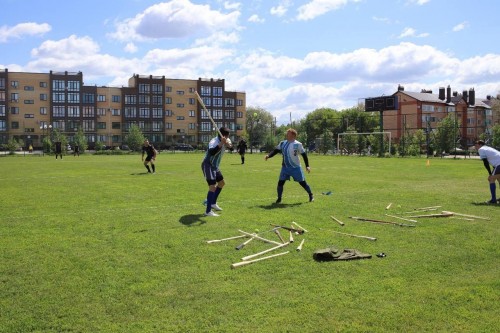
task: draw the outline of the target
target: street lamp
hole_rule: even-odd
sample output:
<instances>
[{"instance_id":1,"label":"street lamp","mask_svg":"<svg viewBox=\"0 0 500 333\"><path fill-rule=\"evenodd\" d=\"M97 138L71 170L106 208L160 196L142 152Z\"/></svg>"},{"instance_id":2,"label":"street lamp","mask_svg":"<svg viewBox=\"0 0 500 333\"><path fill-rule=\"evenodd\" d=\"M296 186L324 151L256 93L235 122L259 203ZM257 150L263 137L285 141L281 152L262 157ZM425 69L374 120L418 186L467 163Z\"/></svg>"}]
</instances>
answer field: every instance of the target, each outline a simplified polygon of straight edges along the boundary
<instances>
[{"instance_id":1,"label":"street lamp","mask_svg":"<svg viewBox=\"0 0 500 333\"><path fill-rule=\"evenodd\" d=\"M44 140L46 133L45 135L46 131L49 136L50 134L50 130L52 129L52 125L51 125L43 124L45 125L41 125L40 128L42 131L42 152L46 151L45 150L44 144Z\"/></svg>"}]
</instances>

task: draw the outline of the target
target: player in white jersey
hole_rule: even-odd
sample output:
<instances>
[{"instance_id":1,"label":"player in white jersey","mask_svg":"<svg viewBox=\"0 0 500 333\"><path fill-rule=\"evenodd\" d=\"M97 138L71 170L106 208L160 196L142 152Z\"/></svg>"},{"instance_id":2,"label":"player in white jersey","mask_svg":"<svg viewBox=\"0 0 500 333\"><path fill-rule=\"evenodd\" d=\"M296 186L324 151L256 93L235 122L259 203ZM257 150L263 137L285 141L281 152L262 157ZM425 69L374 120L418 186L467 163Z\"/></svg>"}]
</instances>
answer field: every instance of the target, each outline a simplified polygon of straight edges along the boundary
<instances>
[{"instance_id":1,"label":"player in white jersey","mask_svg":"<svg viewBox=\"0 0 500 333\"><path fill-rule=\"evenodd\" d=\"M209 145L203 160L201 167L208 185L208 191L207 195L205 216L220 216L211 210L222 211L222 208L218 207L217 200L219 195L225 185L224 178L219 168L220 163L225 150L225 145L230 144L229 135L229 129L225 127L221 127L219 130L222 136L218 135L210 141Z\"/></svg>"},{"instance_id":2,"label":"player in white jersey","mask_svg":"<svg viewBox=\"0 0 500 333\"><path fill-rule=\"evenodd\" d=\"M491 196L491 200L486 203L497 204L496 191L496 181L500 182L500 151L493 148L485 145L484 141L478 139L475 143L475 147L487 170L489 175L488 178L490 188ZM494 168L491 171L490 165Z\"/></svg>"},{"instance_id":3,"label":"player in white jersey","mask_svg":"<svg viewBox=\"0 0 500 333\"><path fill-rule=\"evenodd\" d=\"M282 195L285 182L291 177L303 187L308 193L310 202L314 201L314 197L309 185L307 183L300 163L299 154L303 157L307 172L310 173L310 169L307 154L301 142L296 140L297 134L297 130L289 128L286 133L286 140L280 142L272 152L264 157L266 161L270 158L279 153L283 154L282 166L277 187L277 198L276 203L280 203L282 199Z\"/></svg>"}]
</instances>

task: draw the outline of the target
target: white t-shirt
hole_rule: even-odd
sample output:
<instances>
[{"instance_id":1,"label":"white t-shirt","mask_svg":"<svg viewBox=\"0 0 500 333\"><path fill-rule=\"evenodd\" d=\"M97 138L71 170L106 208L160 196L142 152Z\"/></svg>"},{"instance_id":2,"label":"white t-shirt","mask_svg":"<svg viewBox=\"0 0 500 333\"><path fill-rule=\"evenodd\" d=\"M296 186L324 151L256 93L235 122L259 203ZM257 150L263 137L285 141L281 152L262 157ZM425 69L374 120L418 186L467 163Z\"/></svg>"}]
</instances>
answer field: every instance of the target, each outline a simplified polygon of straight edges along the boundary
<instances>
[{"instance_id":1,"label":"white t-shirt","mask_svg":"<svg viewBox=\"0 0 500 333\"><path fill-rule=\"evenodd\" d=\"M478 152L481 159L487 159L490 165L494 167L500 165L500 152L493 148L485 145L484 145L479 148Z\"/></svg>"}]
</instances>

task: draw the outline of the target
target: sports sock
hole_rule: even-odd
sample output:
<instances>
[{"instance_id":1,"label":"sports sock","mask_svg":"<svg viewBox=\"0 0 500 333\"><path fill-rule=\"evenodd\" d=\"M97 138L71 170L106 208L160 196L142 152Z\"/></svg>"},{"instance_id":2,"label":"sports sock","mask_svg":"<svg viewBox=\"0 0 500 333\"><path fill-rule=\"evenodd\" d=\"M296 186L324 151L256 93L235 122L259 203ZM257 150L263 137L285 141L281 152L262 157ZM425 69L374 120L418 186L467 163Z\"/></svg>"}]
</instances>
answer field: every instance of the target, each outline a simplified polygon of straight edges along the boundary
<instances>
[{"instance_id":1,"label":"sports sock","mask_svg":"<svg viewBox=\"0 0 500 333\"><path fill-rule=\"evenodd\" d=\"M152 171L155 172L155 164L152 164L151 167L152 167Z\"/></svg>"},{"instance_id":2,"label":"sports sock","mask_svg":"<svg viewBox=\"0 0 500 333\"><path fill-rule=\"evenodd\" d=\"M284 189L284 186L282 185L278 185L277 188L277 193L279 199L280 197L281 199L282 195Z\"/></svg>"},{"instance_id":3,"label":"sports sock","mask_svg":"<svg viewBox=\"0 0 500 333\"><path fill-rule=\"evenodd\" d=\"M306 190L309 195L313 195L312 194L310 187L307 183L306 181L302 181L304 182L299 182L300 185Z\"/></svg>"},{"instance_id":4,"label":"sports sock","mask_svg":"<svg viewBox=\"0 0 500 333\"><path fill-rule=\"evenodd\" d=\"M211 210L211 206L214 202L213 199L214 201L215 192L208 191L207 196L207 200L206 213L209 213Z\"/></svg>"},{"instance_id":5,"label":"sports sock","mask_svg":"<svg viewBox=\"0 0 500 333\"><path fill-rule=\"evenodd\" d=\"M496 185L497 184L493 183L488 184L490 185L490 190L492 198L491 200L492 202L496 202Z\"/></svg>"},{"instance_id":6,"label":"sports sock","mask_svg":"<svg viewBox=\"0 0 500 333\"><path fill-rule=\"evenodd\" d=\"M217 200L219 195L222 190L222 188L221 187L217 187L215 193L214 191L214 196L213 203L211 204L216 204Z\"/></svg>"},{"instance_id":7,"label":"sports sock","mask_svg":"<svg viewBox=\"0 0 500 333\"><path fill-rule=\"evenodd\" d=\"M148 172L151 172L149 165L145 165L146 169L147 167Z\"/></svg>"}]
</instances>

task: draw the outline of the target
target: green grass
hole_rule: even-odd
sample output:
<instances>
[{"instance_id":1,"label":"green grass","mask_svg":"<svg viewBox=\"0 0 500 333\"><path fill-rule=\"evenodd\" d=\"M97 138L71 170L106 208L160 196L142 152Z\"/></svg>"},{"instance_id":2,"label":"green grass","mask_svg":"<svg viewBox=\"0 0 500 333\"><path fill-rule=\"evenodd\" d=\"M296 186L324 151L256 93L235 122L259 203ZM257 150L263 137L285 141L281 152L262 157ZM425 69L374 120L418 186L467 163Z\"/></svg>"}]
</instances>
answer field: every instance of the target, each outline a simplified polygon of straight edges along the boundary
<instances>
[{"instance_id":1,"label":"green grass","mask_svg":"<svg viewBox=\"0 0 500 333\"><path fill-rule=\"evenodd\" d=\"M224 210L218 218L202 217L207 187L200 169L203 154L191 153L169 154L161 153L157 161L157 175L147 175L138 155L64 157L63 161L50 157L0 157L0 332L496 332L500 323L499 207L476 204L490 198L486 176L481 160L431 159L428 167L425 159L365 158L310 155L312 172L306 176L315 194L316 201L308 204L306 192L295 182L286 182L282 205L273 205L281 157L264 161L263 154L246 154L246 165L241 165L238 154L225 154L221 167L227 183L218 200ZM254 240L239 252L235 248L243 239L210 244L205 241L239 235L238 229L268 231L271 223L289 226L293 220L309 231L295 238L295 243L285 248L290 254L234 269L229 268L242 257L267 249L270 245ZM399 215L417 208L440 205L445 210L487 217L491 220L444 218L422 218L415 228L359 222L348 217L355 216L392 220L385 213ZM330 246L353 248L375 256L366 260L318 263L312 259L313 251ZM376 242L331 233L335 231L378 237ZM331 214L346 223L343 228L331 219ZM301 253L294 250L303 237L305 242ZM278 240L272 233L263 233L263 237ZM380 251L388 255L384 258L375 257ZM321 195L329 190L333 195Z\"/></svg>"}]
</instances>

